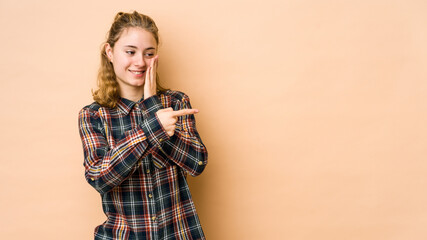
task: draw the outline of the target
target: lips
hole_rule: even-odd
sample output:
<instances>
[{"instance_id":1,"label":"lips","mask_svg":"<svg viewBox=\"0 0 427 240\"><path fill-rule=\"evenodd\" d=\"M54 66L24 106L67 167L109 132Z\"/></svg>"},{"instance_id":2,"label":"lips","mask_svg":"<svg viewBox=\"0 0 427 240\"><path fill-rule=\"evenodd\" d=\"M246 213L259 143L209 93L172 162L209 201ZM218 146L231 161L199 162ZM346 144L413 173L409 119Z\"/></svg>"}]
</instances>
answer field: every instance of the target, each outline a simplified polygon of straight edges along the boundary
<instances>
[{"instance_id":1,"label":"lips","mask_svg":"<svg viewBox=\"0 0 427 240\"><path fill-rule=\"evenodd\" d=\"M137 77L141 77L145 72L145 70L128 70Z\"/></svg>"}]
</instances>

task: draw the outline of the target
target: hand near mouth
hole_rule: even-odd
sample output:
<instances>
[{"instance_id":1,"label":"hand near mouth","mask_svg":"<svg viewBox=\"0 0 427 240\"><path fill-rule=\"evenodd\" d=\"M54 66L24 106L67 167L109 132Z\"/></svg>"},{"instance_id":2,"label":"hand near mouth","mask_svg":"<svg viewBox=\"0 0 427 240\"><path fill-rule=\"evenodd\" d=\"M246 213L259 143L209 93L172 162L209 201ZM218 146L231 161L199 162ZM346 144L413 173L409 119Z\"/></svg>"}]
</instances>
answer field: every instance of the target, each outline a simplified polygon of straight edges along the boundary
<instances>
[{"instance_id":1,"label":"hand near mouth","mask_svg":"<svg viewBox=\"0 0 427 240\"><path fill-rule=\"evenodd\" d=\"M152 60L149 67L147 69L145 74L144 93L144 100L156 94L156 75L158 60L159 55L156 55Z\"/></svg>"}]
</instances>

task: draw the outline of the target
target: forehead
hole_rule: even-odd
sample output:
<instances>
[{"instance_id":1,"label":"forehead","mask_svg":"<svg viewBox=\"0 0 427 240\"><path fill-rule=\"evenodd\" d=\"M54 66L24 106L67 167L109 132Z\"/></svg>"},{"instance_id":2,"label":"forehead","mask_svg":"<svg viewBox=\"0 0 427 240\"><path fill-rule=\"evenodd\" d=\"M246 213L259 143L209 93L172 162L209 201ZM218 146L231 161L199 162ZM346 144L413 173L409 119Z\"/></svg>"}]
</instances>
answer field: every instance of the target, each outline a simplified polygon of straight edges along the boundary
<instances>
[{"instance_id":1,"label":"forehead","mask_svg":"<svg viewBox=\"0 0 427 240\"><path fill-rule=\"evenodd\" d=\"M156 40L153 36L153 34L141 28L128 28L124 30L123 31L120 36L115 45L118 46L125 46L130 45L139 48L143 49L151 47L152 48L157 46Z\"/></svg>"}]
</instances>

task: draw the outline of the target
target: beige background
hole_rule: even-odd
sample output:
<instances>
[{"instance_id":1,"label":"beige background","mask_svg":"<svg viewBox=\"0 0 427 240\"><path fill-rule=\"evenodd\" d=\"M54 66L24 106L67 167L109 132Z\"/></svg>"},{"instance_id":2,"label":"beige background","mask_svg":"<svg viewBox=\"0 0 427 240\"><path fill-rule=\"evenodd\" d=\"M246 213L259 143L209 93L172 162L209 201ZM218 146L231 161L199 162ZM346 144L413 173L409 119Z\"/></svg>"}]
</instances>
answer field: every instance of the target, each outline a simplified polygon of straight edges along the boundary
<instances>
[{"instance_id":1,"label":"beige background","mask_svg":"<svg viewBox=\"0 0 427 240\"><path fill-rule=\"evenodd\" d=\"M201 111L197 116L198 129L209 151L209 165L201 176L189 179L194 199L207 236L209 240L260 239L318 240L343 239L377 240L382 239L427 239L427 164L426 160L427 126L427 2L423 0L373 0L351 1L342 0L184 1L52 1L10 1L0 0L1 136L0 199L0 239L92 239L94 227L105 220L99 194L84 181L83 154L77 126L77 111L92 101L90 91L94 87L99 58L99 49L116 11L138 10L152 16L159 25L162 42L159 75L166 86L186 92L191 97L192 105Z\"/></svg>"}]
</instances>

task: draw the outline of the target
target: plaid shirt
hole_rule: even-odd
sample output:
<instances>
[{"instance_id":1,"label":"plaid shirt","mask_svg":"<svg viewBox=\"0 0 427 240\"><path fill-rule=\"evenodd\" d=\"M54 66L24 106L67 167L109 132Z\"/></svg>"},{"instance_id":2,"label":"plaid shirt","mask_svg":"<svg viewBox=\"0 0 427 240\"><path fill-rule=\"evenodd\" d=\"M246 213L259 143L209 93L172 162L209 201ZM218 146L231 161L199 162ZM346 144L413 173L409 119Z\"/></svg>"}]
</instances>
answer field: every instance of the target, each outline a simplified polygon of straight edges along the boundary
<instances>
[{"instance_id":1,"label":"plaid shirt","mask_svg":"<svg viewBox=\"0 0 427 240\"><path fill-rule=\"evenodd\" d=\"M79 114L79 128L84 150L84 163L86 180L101 194L103 209L108 219L101 225L95 228L95 239L106 239L110 240L123 239L183 239L187 240L196 239L205 239L188 186L186 179L187 173L195 177L202 173L207 163L207 151L200 138L195 125L195 119L193 115L187 115L178 118L174 135L170 137L165 131L155 114L159 109L171 107L175 110L191 108L188 96L180 92L169 90L161 94L136 102L122 98L115 109L103 107L96 103L84 107Z\"/></svg>"}]
</instances>

